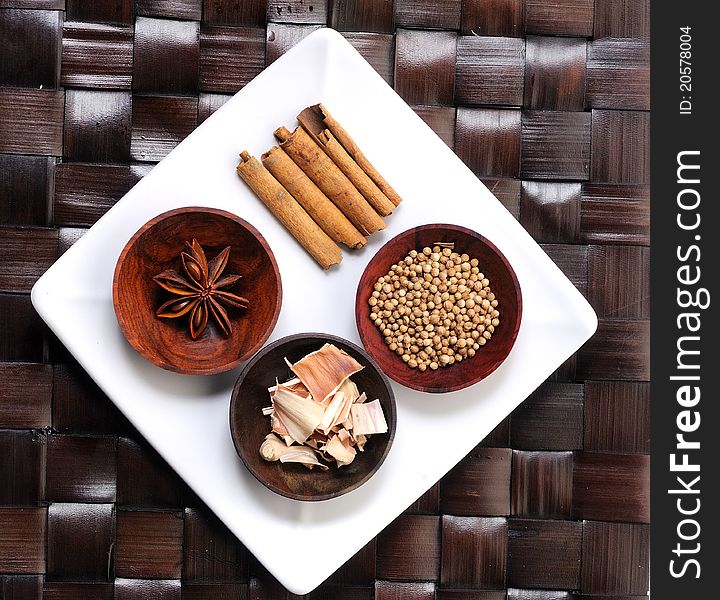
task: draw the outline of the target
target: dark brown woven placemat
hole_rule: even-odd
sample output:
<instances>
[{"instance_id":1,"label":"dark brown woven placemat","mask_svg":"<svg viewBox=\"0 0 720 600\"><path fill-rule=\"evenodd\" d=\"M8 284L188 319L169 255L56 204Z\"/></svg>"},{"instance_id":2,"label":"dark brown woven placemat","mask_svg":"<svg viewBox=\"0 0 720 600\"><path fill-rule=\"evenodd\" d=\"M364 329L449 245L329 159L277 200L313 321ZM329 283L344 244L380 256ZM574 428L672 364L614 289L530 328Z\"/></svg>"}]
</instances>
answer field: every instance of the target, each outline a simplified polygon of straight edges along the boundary
<instances>
[{"instance_id":1,"label":"dark brown woven placemat","mask_svg":"<svg viewBox=\"0 0 720 600\"><path fill-rule=\"evenodd\" d=\"M649 21L647 0L220 0L0 0L0 600L291 598L155 454L47 330L31 307L28 293L37 277L161 158L236 91L303 36L326 23L338 29L489 186L593 304L601 321L597 334L472 453L310 597L355 600L558 600L592 596L596 600L628 600L647 593L649 541L649 186Z\"/></svg>"}]
</instances>

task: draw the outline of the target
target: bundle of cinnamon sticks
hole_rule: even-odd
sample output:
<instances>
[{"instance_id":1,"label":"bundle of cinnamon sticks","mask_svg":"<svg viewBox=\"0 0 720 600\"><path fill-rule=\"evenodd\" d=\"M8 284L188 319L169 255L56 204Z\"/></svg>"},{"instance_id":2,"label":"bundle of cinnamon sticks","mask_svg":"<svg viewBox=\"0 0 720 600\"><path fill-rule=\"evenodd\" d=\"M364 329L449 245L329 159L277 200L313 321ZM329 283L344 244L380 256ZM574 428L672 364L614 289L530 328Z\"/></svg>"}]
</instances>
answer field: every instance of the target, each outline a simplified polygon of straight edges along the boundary
<instances>
[{"instance_id":1,"label":"bundle of cinnamon sticks","mask_svg":"<svg viewBox=\"0 0 720 600\"><path fill-rule=\"evenodd\" d=\"M402 199L373 166L347 132L321 103L304 109L297 117L300 125L292 132L281 126L273 133L280 144L262 154L260 162L246 151L241 152L237 171L239 175L320 266L326 269L342 260L341 244L351 248L362 248L367 242L367 236L386 227L383 217L390 215Z\"/></svg>"}]
</instances>

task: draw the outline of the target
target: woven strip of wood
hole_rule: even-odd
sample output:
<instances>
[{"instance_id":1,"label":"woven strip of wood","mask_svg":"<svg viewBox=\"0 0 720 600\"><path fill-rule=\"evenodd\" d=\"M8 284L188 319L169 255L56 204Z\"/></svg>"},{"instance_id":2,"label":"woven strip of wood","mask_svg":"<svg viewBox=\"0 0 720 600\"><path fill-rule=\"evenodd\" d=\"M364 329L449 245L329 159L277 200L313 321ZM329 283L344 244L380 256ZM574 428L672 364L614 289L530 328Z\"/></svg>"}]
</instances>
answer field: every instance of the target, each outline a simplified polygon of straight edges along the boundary
<instances>
[{"instance_id":1,"label":"woven strip of wood","mask_svg":"<svg viewBox=\"0 0 720 600\"><path fill-rule=\"evenodd\" d=\"M335 26L508 207L595 307L600 320L598 333L453 470L317 590L310 599L387 600L568 600L593 596L617 600L641 597L648 590L649 484L649 189L648 184L649 0L185 0L0 0L0 599L292 599L155 454L40 322L27 295L37 277L159 160L234 93L301 38L321 26Z\"/></svg>"}]
</instances>

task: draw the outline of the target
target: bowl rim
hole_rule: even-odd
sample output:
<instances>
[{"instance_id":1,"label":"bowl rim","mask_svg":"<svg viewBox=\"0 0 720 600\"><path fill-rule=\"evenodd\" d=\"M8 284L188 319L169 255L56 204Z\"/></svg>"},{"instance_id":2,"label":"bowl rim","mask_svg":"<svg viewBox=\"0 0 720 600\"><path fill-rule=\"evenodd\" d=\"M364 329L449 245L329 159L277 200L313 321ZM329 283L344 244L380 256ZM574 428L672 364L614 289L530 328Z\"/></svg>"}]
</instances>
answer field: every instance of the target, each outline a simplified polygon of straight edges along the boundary
<instances>
[{"instance_id":1,"label":"bowl rim","mask_svg":"<svg viewBox=\"0 0 720 600\"><path fill-rule=\"evenodd\" d=\"M273 252L268 243L262 235L254 226L237 215L228 211L211 207L193 206L174 208L156 216L145 223L134 233L124 246L116 262L112 282L112 294L113 308L116 318L124 337L130 346L145 359L156 366L168 371L186 375L213 375L223 373L233 369L253 355L264 345L274 330L278 320L282 304L283 291L281 275ZM130 342L128 335L128 327L124 314L118 309L119 301L119 290L118 281L121 268L135 243L140 237L153 227L167 218L189 213L207 213L226 218L246 229L259 243L268 256L273 272L278 283L278 292L276 296L272 317L266 331L256 344L230 362L211 368L179 368L170 363L161 363L152 354Z\"/></svg>"},{"instance_id":2,"label":"bowl rim","mask_svg":"<svg viewBox=\"0 0 720 600\"><path fill-rule=\"evenodd\" d=\"M513 348L517 339L522 320L523 304L521 287L514 269L505 256L491 240L476 231L460 225L441 223L429 223L410 228L399 233L389 240L378 249L366 266L357 284L355 302L355 325L365 351L375 360L376 356L370 346L363 330L360 326L360 319L366 316L362 311L366 301L360 298L360 293L371 266L377 263L385 249L399 237L433 229L440 229L462 233L478 239L497 255L508 270L514 287L518 307L516 321L510 335L507 353L479 375L455 385L422 385L418 383L409 375L406 381L395 377L389 372L385 374L397 383L411 389L425 393L435 394L456 392L471 387L489 376L506 360ZM390 352L384 344L383 349Z\"/></svg>"},{"instance_id":3,"label":"bowl rim","mask_svg":"<svg viewBox=\"0 0 720 600\"><path fill-rule=\"evenodd\" d=\"M229 419L229 427L234 447L239 458L245 467L259 482L272 491L280 495L297 501L314 502L324 501L339 497L357 489L368 481L378 470L385 461L393 444L397 427L397 405L392 385L387 376L372 357L360 346L344 338L331 334L316 332L305 332L286 336L270 343L254 355L243 367L233 387L228 413ZM306 338L318 338L327 342L339 342L350 347L363 356L381 380L387 391L389 400L392 410L390 415L386 415L388 423L388 435L385 449L380 458L369 472L359 480L336 492L315 495L309 497L284 490L263 479L261 475L246 461L240 449L239 436L242 434L233 427L233 418L238 400L238 392L250 370L271 351L278 347L296 340Z\"/></svg>"}]
</instances>

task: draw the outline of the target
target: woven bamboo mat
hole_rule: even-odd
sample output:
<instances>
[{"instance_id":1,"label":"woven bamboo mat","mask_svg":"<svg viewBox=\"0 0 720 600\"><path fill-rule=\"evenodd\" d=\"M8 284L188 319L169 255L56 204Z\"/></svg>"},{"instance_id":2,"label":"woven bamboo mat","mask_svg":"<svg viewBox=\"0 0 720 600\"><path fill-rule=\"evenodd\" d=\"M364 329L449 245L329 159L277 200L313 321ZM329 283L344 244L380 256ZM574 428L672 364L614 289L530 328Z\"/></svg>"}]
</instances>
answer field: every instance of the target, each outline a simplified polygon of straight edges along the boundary
<instances>
[{"instance_id":1,"label":"woven bamboo mat","mask_svg":"<svg viewBox=\"0 0 720 600\"><path fill-rule=\"evenodd\" d=\"M282 599L290 597L177 478L93 384L33 313L28 293L37 277L161 158L234 93L298 40L326 23L338 29L488 185L591 301L600 319L598 333L472 453L312 595L311 599L444 600L629 600L647 593L649 539L649 186L649 53L647 0L324 0L0 0L0 599Z\"/></svg>"}]
</instances>

